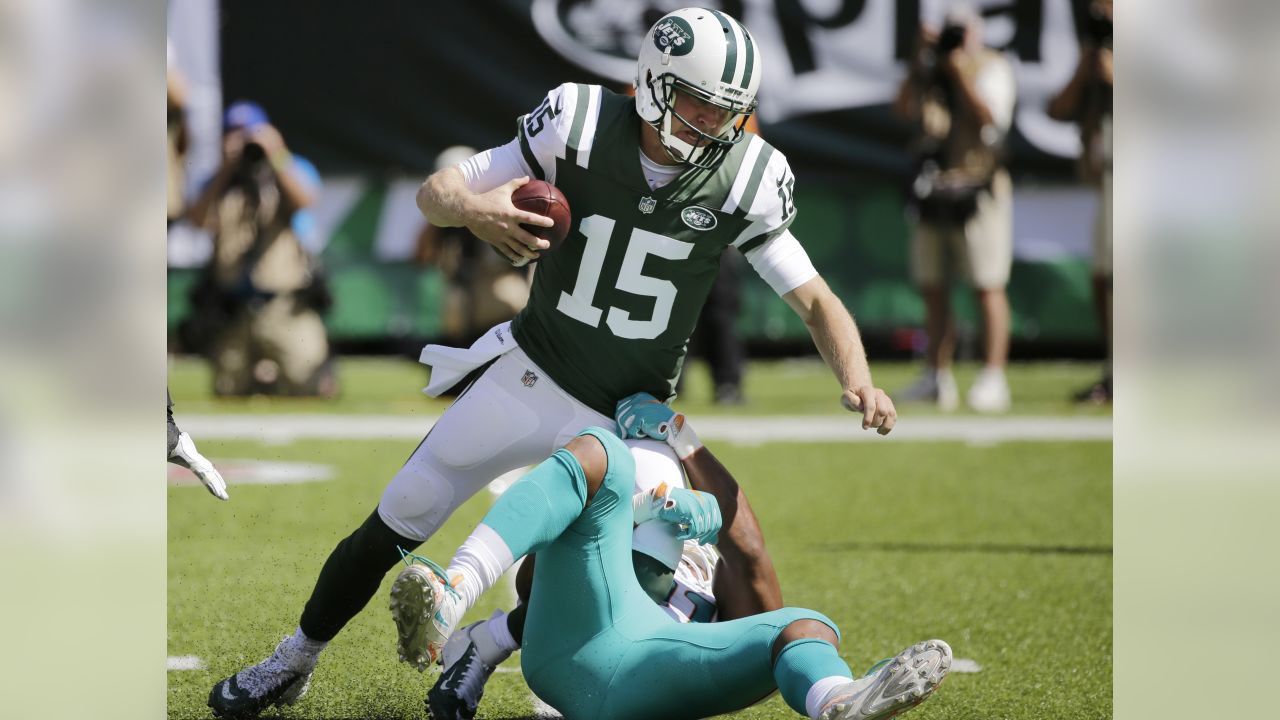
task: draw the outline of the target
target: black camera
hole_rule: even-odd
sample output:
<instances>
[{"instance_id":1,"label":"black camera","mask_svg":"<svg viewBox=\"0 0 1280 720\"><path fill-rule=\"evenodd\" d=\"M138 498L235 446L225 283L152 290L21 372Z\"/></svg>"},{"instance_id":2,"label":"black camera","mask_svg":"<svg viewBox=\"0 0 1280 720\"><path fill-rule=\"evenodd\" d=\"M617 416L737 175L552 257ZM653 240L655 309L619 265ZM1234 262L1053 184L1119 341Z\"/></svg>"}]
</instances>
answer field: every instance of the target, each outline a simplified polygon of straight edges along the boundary
<instances>
[{"instance_id":1,"label":"black camera","mask_svg":"<svg viewBox=\"0 0 1280 720\"><path fill-rule=\"evenodd\" d=\"M963 46L967 33L967 29L964 25L956 24L948 24L941 31L938 37L936 48L939 55L945 55Z\"/></svg>"},{"instance_id":2,"label":"black camera","mask_svg":"<svg viewBox=\"0 0 1280 720\"><path fill-rule=\"evenodd\" d=\"M265 150L262 145L255 142L247 142L244 147L242 153L242 159L245 164L254 164L265 159Z\"/></svg>"},{"instance_id":3,"label":"black camera","mask_svg":"<svg viewBox=\"0 0 1280 720\"><path fill-rule=\"evenodd\" d=\"M1095 7L1091 7L1085 26L1085 37L1098 47L1112 47L1113 29L1113 21L1106 13Z\"/></svg>"}]
</instances>

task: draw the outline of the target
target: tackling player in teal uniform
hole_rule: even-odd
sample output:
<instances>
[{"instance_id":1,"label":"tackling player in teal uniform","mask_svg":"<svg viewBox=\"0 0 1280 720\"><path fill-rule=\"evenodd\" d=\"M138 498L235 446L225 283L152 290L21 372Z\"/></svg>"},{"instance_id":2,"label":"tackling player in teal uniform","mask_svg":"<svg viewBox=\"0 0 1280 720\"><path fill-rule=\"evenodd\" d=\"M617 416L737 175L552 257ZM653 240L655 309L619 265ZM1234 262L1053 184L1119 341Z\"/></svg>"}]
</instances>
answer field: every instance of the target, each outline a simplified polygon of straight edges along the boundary
<instances>
[{"instance_id":1,"label":"tackling player in teal uniform","mask_svg":"<svg viewBox=\"0 0 1280 720\"><path fill-rule=\"evenodd\" d=\"M465 385L465 389L389 483L375 511L330 553L295 630L267 659L220 681L210 692L209 705L221 717L251 718L273 704L293 704L305 693L321 650L367 603L399 556L397 547L414 548L433 535L457 507L502 473L537 462L590 426L610 426L615 402L641 390L669 400L684 359L685 346L724 251L734 246L802 318L839 383L843 406L861 413L863 428L889 433L897 419L892 400L874 385L854 319L817 273L789 228L795 217L794 178L784 156L743 126L755 108L762 67L758 48L745 28L721 12L692 8L661 17L642 42L634 100L593 85L563 84L520 121L516 139L430 176L418 194L419 207L434 225L465 226L516 263L533 258L548 245L519 227L521 223L549 226L549 219L514 208L510 193L533 176L546 178L563 190L575 215L572 231L558 251L540 259L529 303L513 323L497 326L470 349L426 348L422 358L433 366L430 393ZM678 486L680 466L672 456L666 466ZM671 554L637 544L637 548L662 560Z\"/></svg>"},{"instance_id":2,"label":"tackling player in teal uniform","mask_svg":"<svg viewBox=\"0 0 1280 720\"><path fill-rule=\"evenodd\" d=\"M424 558L402 572L396 584L421 586L417 643L442 643L479 593L523 555L537 553L521 658L523 676L536 694L571 720L709 717L742 709L779 690L790 708L815 720L887 720L922 702L937 688L951 667L951 648L940 639L916 643L855 681L837 652L838 629L827 617L812 611L789 607L719 623L676 623L658 608L638 583L631 559L633 506L631 492L638 478L631 452L616 436L599 428L588 428L510 488L495 504L444 571ZM669 442L694 477L728 474L700 442L686 420L654 402L665 428L656 432ZM665 504L658 517L682 527L699 543L714 542L721 518L715 498L702 503L703 492L679 490L681 502ZM474 709L430 707L434 720L474 717Z\"/></svg>"}]
</instances>

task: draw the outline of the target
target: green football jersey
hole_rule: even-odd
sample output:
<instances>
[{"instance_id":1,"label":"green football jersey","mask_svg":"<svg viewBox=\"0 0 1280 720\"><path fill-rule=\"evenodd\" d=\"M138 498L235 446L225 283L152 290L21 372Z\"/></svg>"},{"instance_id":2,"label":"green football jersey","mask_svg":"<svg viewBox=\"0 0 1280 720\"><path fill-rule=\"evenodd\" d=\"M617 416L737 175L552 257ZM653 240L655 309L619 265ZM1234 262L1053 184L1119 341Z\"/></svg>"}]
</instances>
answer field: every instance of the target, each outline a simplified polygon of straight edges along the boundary
<instances>
[{"instance_id":1,"label":"green football jersey","mask_svg":"<svg viewBox=\"0 0 1280 720\"><path fill-rule=\"evenodd\" d=\"M611 418L617 401L640 390L670 400L686 354L687 343L718 270L721 255L730 245L745 253L756 251L785 231L796 215L792 197L794 179L783 155L754 134L747 134L714 170L690 168L662 188L650 189L640 164L640 121L632 98L594 85L565 84L552 91L537 109L519 119L518 138L523 157L536 176L557 186L567 198L574 220L564 244L538 261L528 306L514 319L513 331L520 346L553 380L578 400Z\"/></svg>"}]
</instances>

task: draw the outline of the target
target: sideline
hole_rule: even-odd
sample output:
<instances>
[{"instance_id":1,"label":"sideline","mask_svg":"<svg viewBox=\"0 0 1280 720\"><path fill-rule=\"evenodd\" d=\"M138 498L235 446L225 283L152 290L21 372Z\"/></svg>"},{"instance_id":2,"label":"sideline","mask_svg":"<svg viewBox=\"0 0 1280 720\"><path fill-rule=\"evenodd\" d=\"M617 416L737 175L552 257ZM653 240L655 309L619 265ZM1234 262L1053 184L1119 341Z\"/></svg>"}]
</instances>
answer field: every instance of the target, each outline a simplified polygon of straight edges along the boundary
<instances>
[{"instance_id":1,"label":"sideline","mask_svg":"<svg viewBox=\"0 0 1280 720\"><path fill-rule=\"evenodd\" d=\"M980 445L1014 441L1110 441L1112 437L1112 417L1007 416L1003 417L927 417L901 421L889 436L882 437L873 432L862 430L856 416L846 414L822 416L698 416L694 422L701 438L749 445L770 442L916 442L957 441ZM270 443L286 443L301 439L358 440L420 440L439 416L299 414L280 415L181 415L180 426L198 440L257 440Z\"/></svg>"}]
</instances>

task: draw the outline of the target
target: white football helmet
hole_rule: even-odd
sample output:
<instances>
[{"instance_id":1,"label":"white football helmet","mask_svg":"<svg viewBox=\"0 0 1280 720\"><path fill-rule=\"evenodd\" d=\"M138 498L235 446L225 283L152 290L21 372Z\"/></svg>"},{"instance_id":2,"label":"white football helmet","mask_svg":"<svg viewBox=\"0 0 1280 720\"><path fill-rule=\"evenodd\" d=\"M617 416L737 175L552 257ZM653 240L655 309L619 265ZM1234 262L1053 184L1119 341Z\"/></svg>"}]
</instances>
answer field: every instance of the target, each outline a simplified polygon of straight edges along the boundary
<instances>
[{"instance_id":1,"label":"white football helmet","mask_svg":"<svg viewBox=\"0 0 1280 720\"><path fill-rule=\"evenodd\" d=\"M658 20L642 43L637 65L636 108L641 118L657 130L664 148L674 160L708 169L718 164L733 144L741 139L746 121L756 108L756 96L762 73L762 65L758 46L750 34L739 22L719 11L697 8L685 8L669 13ZM673 128L675 94L678 90L729 111L727 120L712 134L703 132L692 123L680 118L698 137L696 142L690 143L674 134L683 128Z\"/></svg>"}]
</instances>

